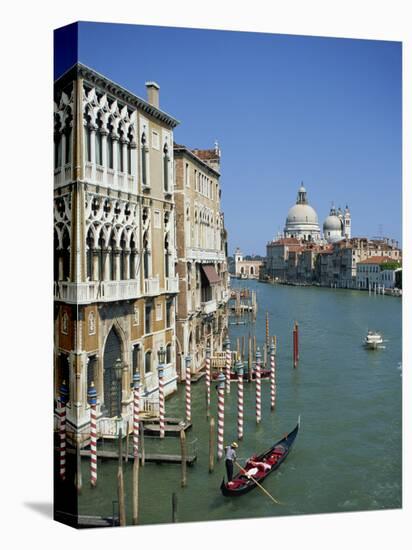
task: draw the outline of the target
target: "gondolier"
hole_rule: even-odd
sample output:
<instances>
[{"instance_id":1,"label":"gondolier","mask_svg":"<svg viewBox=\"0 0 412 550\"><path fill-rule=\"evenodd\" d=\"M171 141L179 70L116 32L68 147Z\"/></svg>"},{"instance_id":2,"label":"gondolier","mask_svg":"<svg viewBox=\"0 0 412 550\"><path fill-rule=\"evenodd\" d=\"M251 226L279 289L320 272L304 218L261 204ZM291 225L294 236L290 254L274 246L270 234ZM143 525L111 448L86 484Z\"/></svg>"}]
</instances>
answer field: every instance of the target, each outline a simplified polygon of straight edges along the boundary
<instances>
[{"instance_id":1,"label":"gondolier","mask_svg":"<svg viewBox=\"0 0 412 550\"><path fill-rule=\"evenodd\" d=\"M238 444L234 442L233 441L231 445L226 447L225 450L225 463L227 475L228 482L231 482L233 477L233 467L237 457L235 449L238 448Z\"/></svg>"}]
</instances>

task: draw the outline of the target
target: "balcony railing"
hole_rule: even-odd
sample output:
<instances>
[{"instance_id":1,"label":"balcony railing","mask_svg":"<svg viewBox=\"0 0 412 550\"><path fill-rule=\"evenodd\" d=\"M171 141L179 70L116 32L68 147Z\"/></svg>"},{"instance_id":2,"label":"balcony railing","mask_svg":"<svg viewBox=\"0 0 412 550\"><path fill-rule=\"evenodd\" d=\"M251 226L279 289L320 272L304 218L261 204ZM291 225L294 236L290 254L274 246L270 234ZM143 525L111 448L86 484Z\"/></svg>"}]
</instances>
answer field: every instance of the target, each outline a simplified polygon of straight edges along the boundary
<instances>
[{"instance_id":1,"label":"balcony railing","mask_svg":"<svg viewBox=\"0 0 412 550\"><path fill-rule=\"evenodd\" d=\"M202 312L206 315L210 314L216 311L217 307L217 303L216 300L208 300L210 301L202 302L201 304L202 308Z\"/></svg>"},{"instance_id":2,"label":"balcony railing","mask_svg":"<svg viewBox=\"0 0 412 550\"><path fill-rule=\"evenodd\" d=\"M159 278L157 277L152 277L144 280L144 287L145 295L150 296L154 296L159 295Z\"/></svg>"},{"instance_id":3,"label":"balcony railing","mask_svg":"<svg viewBox=\"0 0 412 550\"><path fill-rule=\"evenodd\" d=\"M133 280L109 281L93 281L84 283L62 282L55 283L54 296L55 299L63 302L77 304L85 304L95 302L106 302L130 299L135 299L141 296L140 288L140 284L138 280L132 279Z\"/></svg>"},{"instance_id":4,"label":"balcony railing","mask_svg":"<svg viewBox=\"0 0 412 550\"><path fill-rule=\"evenodd\" d=\"M166 282L165 287L166 292L171 293L178 293L179 291L179 278L180 277L176 276L174 277L170 277L165 279Z\"/></svg>"},{"instance_id":5,"label":"balcony railing","mask_svg":"<svg viewBox=\"0 0 412 550\"><path fill-rule=\"evenodd\" d=\"M225 261L225 255L223 251L217 250L206 250L198 248L187 248L187 259L193 260L204 261Z\"/></svg>"}]
</instances>

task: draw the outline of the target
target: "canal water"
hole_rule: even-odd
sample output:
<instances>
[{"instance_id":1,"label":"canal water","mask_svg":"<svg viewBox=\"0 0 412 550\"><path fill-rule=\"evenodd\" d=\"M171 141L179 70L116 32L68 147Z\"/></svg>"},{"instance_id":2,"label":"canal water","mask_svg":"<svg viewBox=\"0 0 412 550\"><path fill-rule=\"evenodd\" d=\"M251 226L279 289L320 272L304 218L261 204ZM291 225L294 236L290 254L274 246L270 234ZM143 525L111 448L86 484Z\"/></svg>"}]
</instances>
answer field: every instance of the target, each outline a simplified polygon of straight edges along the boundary
<instances>
[{"instance_id":1,"label":"canal water","mask_svg":"<svg viewBox=\"0 0 412 550\"><path fill-rule=\"evenodd\" d=\"M287 460L264 483L266 489L283 504L276 505L258 489L239 498L224 498L219 489L225 465L218 462L212 475L208 471L208 425L205 412L205 389L204 378L192 386L193 428L186 433L190 451L197 446L198 461L187 469L188 487L180 488L180 465L146 463L140 470L140 524L166 523L171 521L171 501L173 492L177 493L179 522L401 508L402 411L401 299L392 297L370 295L366 292L334 289L272 285L251 281L233 281L233 285L256 289L259 309L255 325L230 325L232 350L238 337L256 334L258 345L263 345L265 335L265 316L269 313L270 333L277 335L277 395L275 412L270 411L269 380L262 380L262 423L256 427L254 384L244 384L245 417L244 438L239 444L238 456L242 459L267 448L296 425L297 417L301 414L301 430ZM116 479L117 461L98 461L98 488L90 490L88 461L82 463L83 491L79 499L79 514L112 515L112 501L117 500ZM236 384L232 384L230 396L226 396L225 443L236 439ZM362 340L369 328L383 331L385 349L370 352L363 348ZM168 417L184 417L184 387L180 386L177 395L166 402ZM146 440L146 450L179 452L178 438L171 437L161 443L157 440ZM292 330L295 319L299 322L300 360L297 370L292 367ZM131 523L131 484L132 462L124 465L128 523ZM212 413L216 416L216 390L212 386Z\"/></svg>"}]
</instances>

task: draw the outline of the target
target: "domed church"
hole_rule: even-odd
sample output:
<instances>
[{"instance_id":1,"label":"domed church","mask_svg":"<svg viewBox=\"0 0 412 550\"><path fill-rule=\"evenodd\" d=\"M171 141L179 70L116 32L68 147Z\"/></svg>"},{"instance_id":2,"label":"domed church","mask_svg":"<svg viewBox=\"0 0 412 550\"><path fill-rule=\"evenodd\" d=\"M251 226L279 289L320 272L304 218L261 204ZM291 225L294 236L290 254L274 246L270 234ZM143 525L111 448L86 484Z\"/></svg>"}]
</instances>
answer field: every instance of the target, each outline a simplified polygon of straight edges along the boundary
<instances>
[{"instance_id":1,"label":"domed church","mask_svg":"<svg viewBox=\"0 0 412 550\"><path fill-rule=\"evenodd\" d=\"M321 243L321 234L317 214L313 207L309 205L307 198L307 193L302 181L302 183L298 191L296 204L290 208L287 217L284 232L286 238L295 238L302 241Z\"/></svg>"},{"instance_id":2,"label":"domed church","mask_svg":"<svg viewBox=\"0 0 412 550\"><path fill-rule=\"evenodd\" d=\"M332 205L330 212L323 225L323 237L322 237L317 214L313 207L309 205L307 197L307 192L302 182L298 192L296 204L289 209L284 230L284 236L287 238L295 238L305 243L312 242L317 244L328 243L334 243L345 238L351 239L351 217L348 205L343 212L340 208L337 209Z\"/></svg>"}]
</instances>

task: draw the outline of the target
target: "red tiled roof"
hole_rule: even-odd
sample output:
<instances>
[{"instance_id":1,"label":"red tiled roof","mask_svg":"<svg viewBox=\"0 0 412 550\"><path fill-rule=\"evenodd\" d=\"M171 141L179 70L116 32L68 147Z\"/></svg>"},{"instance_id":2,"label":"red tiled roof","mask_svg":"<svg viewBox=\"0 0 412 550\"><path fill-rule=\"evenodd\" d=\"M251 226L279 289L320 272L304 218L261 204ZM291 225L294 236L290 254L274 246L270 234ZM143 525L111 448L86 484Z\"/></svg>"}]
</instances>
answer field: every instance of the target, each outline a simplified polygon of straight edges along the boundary
<instances>
[{"instance_id":1,"label":"red tiled roof","mask_svg":"<svg viewBox=\"0 0 412 550\"><path fill-rule=\"evenodd\" d=\"M193 149L192 152L202 160L219 160L219 156L217 152L213 149L201 150L197 149Z\"/></svg>"},{"instance_id":2,"label":"red tiled roof","mask_svg":"<svg viewBox=\"0 0 412 550\"><path fill-rule=\"evenodd\" d=\"M394 259L387 256L373 256L357 263L360 264L380 264L394 261Z\"/></svg>"}]
</instances>

